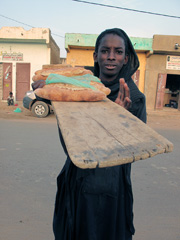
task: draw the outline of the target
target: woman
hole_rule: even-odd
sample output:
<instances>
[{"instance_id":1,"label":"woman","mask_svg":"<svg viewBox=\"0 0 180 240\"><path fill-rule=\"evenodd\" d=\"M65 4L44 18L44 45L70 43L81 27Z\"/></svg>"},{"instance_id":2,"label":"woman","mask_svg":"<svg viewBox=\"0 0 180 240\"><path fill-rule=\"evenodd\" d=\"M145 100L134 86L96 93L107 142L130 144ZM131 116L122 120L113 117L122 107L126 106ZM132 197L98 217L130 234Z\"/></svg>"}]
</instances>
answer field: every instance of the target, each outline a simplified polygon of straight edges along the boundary
<instances>
[{"instance_id":1,"label":"woman","mask_svg":"<svg viewBox=\"0 0 180 240\"><path fill-rule=\"evenodd\" d=\"M57 179L57 183L58 189L56 197L53 226L55 240L131 240L134 233L133 218L133 199L131 183L131 164L127 164L119 166L98 169L81 169L76 167L71 161L68 154L59 128L61 142L67 157L66 163ZM146 123L146 116L145 97L138 89L131 78L132 74L138 69L139 63L137 56L129 38L123 30L119 29L110 29L101 33L97 39L94 54L94 75L100 78L104 85L112 90L108 98L127 109L133 114Z\"/></svg>"}]
</instances>

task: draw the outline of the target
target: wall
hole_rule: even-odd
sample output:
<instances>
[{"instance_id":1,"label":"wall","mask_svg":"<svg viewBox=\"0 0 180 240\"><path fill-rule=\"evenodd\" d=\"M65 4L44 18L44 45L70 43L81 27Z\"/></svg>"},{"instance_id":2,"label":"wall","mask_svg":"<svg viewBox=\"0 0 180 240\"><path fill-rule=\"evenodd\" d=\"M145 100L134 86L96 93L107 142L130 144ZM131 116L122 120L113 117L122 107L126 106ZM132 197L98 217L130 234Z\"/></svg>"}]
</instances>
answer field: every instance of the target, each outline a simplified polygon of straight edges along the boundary
<instances>
[{"instance_id":1,"label":"wall","mask_svg":"<svg viewBox=\"0 0 180 240\"><path fill-rule=\"evenodd\" d=\"M72 48L68 54L67 52L67 57L66 61L68 65L69 64L73 66L94 66L93 55L94 50L84 49L74 49Z\"/></svg>"},{"instance_id":2,"label":"wall","mask_svg":"<svg viewBox=\"0 0 180 240\"><path fill-rule=\"evenodd\" d=\"M180 36L172 35L154 35L153 38L153 50L154 52L163 53L168 53L166 52L171 53L180 54L180 48L176 49L175 50L175 45L176 43L180 44Z\"/></svg>"},{"instance_id":3,"label":"wall","mask_svg":"<svg viewBox=\"0 0 180 240\"><path fill-rule=\"evenodd\" d=\"M46 28L32 28L29 30L25 30L24 28L20 27L2 27L0 30L0 38L8 40L9 39L22 39L20 40L27 39L41 39L45 40L45 42L47 45L50 41L49 40L50 33L50 29Z\"/></svg>"},{"instance_id":4,"label":"wall","mask_svg":"<svg viewBox=\"0 0 180 240\"><path fill-rule=\"evenodd\" d=\"M50 64L59 64L60 62L60 50L56 43L52 37L50 37L50 42L49 46L50 52Z\"/></svg>"},{"instance_id":5,"label":"wall","mask_svg":"<svg viewBox=\"0 0 180 240\"><path fill-rule=\"evenodd\" d=\"M2 95L3 95L2 91L3 85L3 68L1 62L0 65L0 101L2 99Z\"/></svg>"},{"instance_id":6,"label":"wall","mask_svg":"<svg viewBox=\"0 0 180 240\"><path fill-rule=\"evenodd\" d=\"M146 53L137 53L139 60L140 64L139 68L140 72L139 85L139 90L144 93L144 84L145 80L144 82L145 77L145 73L146 61Z\"/></svg>"},{"instance_id":7,"label":"wall","mask_svg":"<svg viewBox=\"0 0 180 240\"><path fill-rule=\"evenodd\" d=\"M157 88L158 74L160 73L171 74L175 74L180 75L180 70L170 70L166 69L166 67L167 55L153 54L147 60L146 70L145 75L145 92L147 104L147 109L153 109L155 108L156 98Z\"/></svg>"},{"instance_id":8,"label":"wall","mask_svg":"<svg viewBox=\"0 0 180 240\"><path fill-rule=\"evenodd\" d=\"M47 45L45 44L26 44L10 43L12 44L6 43L0 43L0 57L2 56L2 52L6 52L8 53L12 52L17 53L22 53L23 55L23 61L7 61L9 60L4 61L0 60L2 62L11 62L13 63L12 68L12 78L13 80L12 85L12 89L13 93L15 93L16 87L16 80L15 82L16 76L16 63L18 62L27 63L31 63L30 75L30 79L32 83L32 75L33 77L35 71L39 69L41 69L43 64L49 64L50 62L50 57L48 53ZM30 84L29 88L31 86Z\"/></svg>"}]
</instances>

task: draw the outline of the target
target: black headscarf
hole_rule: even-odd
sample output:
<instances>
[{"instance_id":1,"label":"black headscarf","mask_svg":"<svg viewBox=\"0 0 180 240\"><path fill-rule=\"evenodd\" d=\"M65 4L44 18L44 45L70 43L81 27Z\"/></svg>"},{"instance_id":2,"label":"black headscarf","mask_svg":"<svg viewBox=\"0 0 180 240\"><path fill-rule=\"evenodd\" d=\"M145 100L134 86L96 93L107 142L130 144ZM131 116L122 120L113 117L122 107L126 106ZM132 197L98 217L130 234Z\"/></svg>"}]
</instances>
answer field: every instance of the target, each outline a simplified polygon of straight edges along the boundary
<instances>
[{"instance_id":1,"label":"black headscarf","mask_svg":"<svg viewBox=\"0 0 180 240\"><path fill-rule=\"evenodd\" d=\"M114 29L108 29L102 32L98 37L96 41L95 50L96 53L98 53L98 49L102 39L105 35L110 34L114 34L119 36L124 39L125 47L125 54L128 55L128 60L127 64L123 66L119 73L118 77L114 80L110 82L106 81L102 81L105 86L111 89L111 94L107 97L113 101L117 98L117 96L119 89L119 80L120 78L124 78L130 89L131 98L132 102L137 96L140 93L133 81L131 77L136 71L138 69L139 65L139 61L136 53L130 39L129 38L126 33L122 30L117 28L112 28ZM94 75L98 77L99 77L100 72L99 71L99 65L96 61L94 64Z\"/></svg>"}]
</instances>

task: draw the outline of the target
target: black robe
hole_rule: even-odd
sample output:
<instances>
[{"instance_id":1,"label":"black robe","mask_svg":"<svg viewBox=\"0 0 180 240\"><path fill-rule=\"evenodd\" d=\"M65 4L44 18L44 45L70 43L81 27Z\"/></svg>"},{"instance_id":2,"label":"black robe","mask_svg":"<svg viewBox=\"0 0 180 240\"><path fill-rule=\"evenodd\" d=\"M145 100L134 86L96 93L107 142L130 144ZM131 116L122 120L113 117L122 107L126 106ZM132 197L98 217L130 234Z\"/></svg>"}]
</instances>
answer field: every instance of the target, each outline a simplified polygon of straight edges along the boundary
<instances>
[{"instance_id":1,"label":"black robe","mask_svg":"<svg viewBox=\"0 0 180 240\"><path fill-rule=\"evenodd\" d=\"M68 155L61 133L59 128L60 139L65 152L67 156L66 162L62 170L57 179L57 186L58 188L56 198L53 223L53 227L55 238L55 240L131 240L135 231L133 223L133 198L131 182L131 164L127 164L119 166L103 168L89 169L80 169L73 164ZM139 90L131 78L132 74L138 69L139 63L137 56L129 38L121 29L113 29L112 31L126 39L129 51L128 54L128 62L121 70L118 77L113 82L103 82L105 86L109 87L111 90L111 94L107 97L114 102L117 97L119 89L119 78L123 77L127 83L130 90L130 96L132 101L132 105L129 111L144 122L146 122L146 111L145 96ZM95 63L95 68L94 75L98 77L99 75L99 68L97 63ZM98 48L97 41L95 51Z\"/></svg>"},{"instance_id":2,"label":"black robe","mask_svg":"<svg viewBox=\"0 0 180 240\"><path fill-rule=\"evenodd\" d=\"M76 167L69 158L61 133L59 128L60 137L62 145L67 156L66 162L57 180L58 191L57 191L55 207L53 225L55 240L119 240L130 240L135 231L133 224L133 198L131 182L131 164L127 164L119 166L105 168L87 169L81 169ZM145 97L137 88L132 80L130 80L128 85L130 89L132 105L130 112L145 122L146 118Z\"/></svg>"}]
</instances>

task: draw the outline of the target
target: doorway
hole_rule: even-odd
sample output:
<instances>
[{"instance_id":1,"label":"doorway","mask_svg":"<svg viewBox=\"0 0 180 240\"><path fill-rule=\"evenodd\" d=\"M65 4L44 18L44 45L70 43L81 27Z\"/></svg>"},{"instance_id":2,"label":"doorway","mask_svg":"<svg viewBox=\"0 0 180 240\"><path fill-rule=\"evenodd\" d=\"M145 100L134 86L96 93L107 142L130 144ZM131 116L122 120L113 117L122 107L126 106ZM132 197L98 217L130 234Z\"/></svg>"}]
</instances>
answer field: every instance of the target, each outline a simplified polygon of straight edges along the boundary
<instances>
[{"instance_id":1,"label":"doorway","mask_svg":"<svg viewBox=\"0 0 180 240\"><path fill-rule=\"evenodd\" d=\"M180 75L168 74L167 73L167 78L165 88L164 105L166 107L176 108L177 110L179 104L178 104L180 97Z\"/></svg>"}]
</instances>

